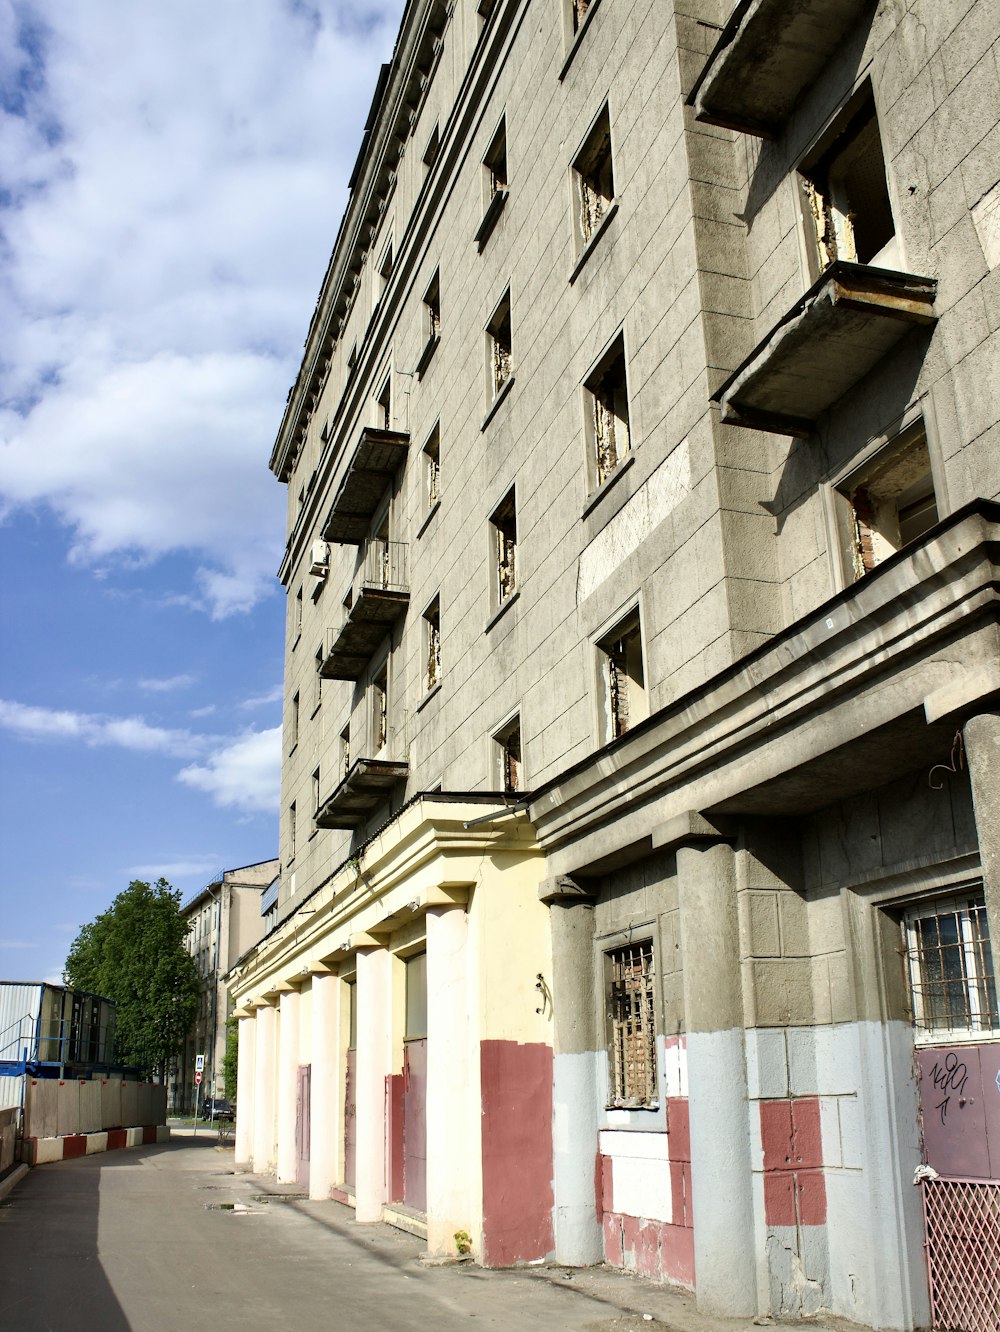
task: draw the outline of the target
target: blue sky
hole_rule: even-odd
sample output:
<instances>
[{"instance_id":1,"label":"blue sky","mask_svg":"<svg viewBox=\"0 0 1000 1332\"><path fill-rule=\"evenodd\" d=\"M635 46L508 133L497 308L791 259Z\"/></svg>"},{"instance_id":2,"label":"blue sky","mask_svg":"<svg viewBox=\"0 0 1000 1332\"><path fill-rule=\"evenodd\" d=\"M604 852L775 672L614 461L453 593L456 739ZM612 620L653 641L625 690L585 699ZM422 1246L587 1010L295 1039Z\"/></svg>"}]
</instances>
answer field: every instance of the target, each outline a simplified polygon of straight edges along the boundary
<instances>
[{"instance_id":1,"label":"blue sky","mask_svg":"<svg viewBox=\"0 0 1000 1332\"><path fill-rule=\"evenodd\" d=\"M2 841L0 979L56 979L77 929L105 908L130 879L165 876L187 896L218 870L276 856L284 596L274 577L283 544L285 493L266 466L339 219L380 61L389 57L403 0L351 5L329 0L225 0L137 6L134 0L0 0L0 834Z\"/></svg>"}]
</instances>

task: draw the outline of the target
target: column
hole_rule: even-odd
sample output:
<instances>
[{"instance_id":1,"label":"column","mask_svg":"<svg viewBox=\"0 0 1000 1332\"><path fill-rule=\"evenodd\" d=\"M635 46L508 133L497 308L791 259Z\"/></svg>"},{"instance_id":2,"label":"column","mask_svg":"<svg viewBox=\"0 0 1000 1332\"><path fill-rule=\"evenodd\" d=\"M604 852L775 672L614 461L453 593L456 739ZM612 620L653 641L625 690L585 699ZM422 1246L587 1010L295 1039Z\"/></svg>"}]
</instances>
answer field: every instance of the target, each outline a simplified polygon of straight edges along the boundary
<instances>
[{"instance_id":1,"label":"column","mask_svg":"<svg viewBox=\"0 0 1000 1332\"><path fill-rule=\"evenodd\" d=\"M708 840L677 846L689 1091L696 1290L698 1311L727 1316L753 1316L757 1310L751 1163L734 854L726 842Z\"/></svg>"},{"instance_id":2,"label":"column","mask_svg":"<svg viewBox=\"0 0 1000 1332\"><path fill-rule=\"evenodd\" d=\"M329 1199L331 1189L341 1180L341 1146L343 1138L343 1102L340 1075L343 1052L341 1048L341 979L335 974L314 972L312 981L311 1132L310 1199Z\"/></svg>"},{"instance_id":3,"label":"column","mask_svg":"<svg viewBox=\"0 0 1000 1332\"><path fill-rule=\"evenodd\" d=\"M391 1070L392 956L384 947L364 946L357 952L357 974L356 1121L356 1221L376 1222L381 1220L385 1194L386 1123L385 1114L385 1081Z\"/></svg>"},{"instance_id":4,"label":"column","mask_svg":"<svg viewBox=\"0 0 1000 1332\"><path fill-rule=\"evenodd\" d=\"M282 992L279 1003L278 1042L278 1083L276 1093L277 1115L277 1177L279 1182L295 1182L297 1173L296 1125L299 1054L299 1010L300 996L297 990Z\"/></svg>"},{"instance_id":5,"label":"column","mask_svg":"<svg viewBox=\"0 0 1000 1332\"><path fill-rule=\"evenodd\" d=\"M588 1265L603 1261L603 1233L595 1208L594 1161L599 1148L598 1060L605 1057L596 1022L594 938L594 907L592 895L567 878L548 880L539 888L540 899L549 905L553 965L552 986L554 1055L553 1100L554 1227L556 1260L569 1265Z\"/></svg>"},{"instance_id":6,"label":"column","mask_svg":"<svg viewBox=\"0 0 1000 1332\"><path fill-rule=\"evenodd\" d=\"M256 1018L251 1014L238 1018L238 1111L236 1123L235 1161L238 1168L250 1168L253 1155L253 1135L255 1092Z\"/></svg>"},{"instance_id":7,"label":"column","mask_svg":"<svg viewBox=\"0 0 1000 1332\"><path fill-rule=\"evenodd\" d=\"M432 1253L455 1252L454 1232L469 1229L472 1223L469 1187L470 1172L469 1111L470 1100L468 1003L466 989L467 971L468 917L463 905L430 907L426 917L427 982L427 1196L428 1250Z\"/></svg>"},{"instance_id":8,"label":"column","mask_svg":"<svg viewBox=\"0 0 1000 1332\"><path fill-rule=\"evenodd\" d=\"M256 1034L254 1065L253 1168L257 1174L267 1173L274 1165L276 1141L275 1132L275 1074L277 1026L277 1009L269 1003L257 1009L255 1020Z\"/></svg>"},{"instance_id":9,"label":"column","mask_svg":"<svg viewBox=\"0 0 1000 1332\"><path fill-rule=\"evenodd\" d=\"M980 854L982 863L986 904L993 958L994 976L1000 979L1000 714L984 713L970 719L964 725L964 743L969 769Z\"/></svg>"}]
</instances>

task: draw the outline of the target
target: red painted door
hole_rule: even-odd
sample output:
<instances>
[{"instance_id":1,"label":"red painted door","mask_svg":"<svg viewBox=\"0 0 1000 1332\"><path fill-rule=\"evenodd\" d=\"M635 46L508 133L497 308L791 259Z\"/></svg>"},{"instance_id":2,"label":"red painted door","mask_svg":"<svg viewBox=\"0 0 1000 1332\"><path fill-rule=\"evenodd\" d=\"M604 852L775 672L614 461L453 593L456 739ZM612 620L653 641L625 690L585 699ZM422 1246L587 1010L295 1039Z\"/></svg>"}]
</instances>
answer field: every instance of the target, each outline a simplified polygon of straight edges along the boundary
<instances>
[{"instance_id":1,"label":"red painted door","mask_svg":"<svg viewBox=\"0 0 1000 1332\"><path fill-rule=\"evenodd\" d=\"M352 1048L347 1051L345 1090L345 1151L344 1182L351 1190L356 1187L356 1116L355 1099L356 1077L356 1050Z\"/></svg>"},{"instance_id":2,"label":"red painted door","mask_svg":"<svg viewBox=\"0 0 1000 1332\"><path fill-rule=\"evenodd\" d=\"M311 1142L311 1064L298 1067L296 1118L296 1181L299 1186L308 1189Z\"/></svg>"},{"instance_id":3,"label":"red painted door","mask_svg":"<svg viewBox=\"0 0 1000 1332\"><path fill-rule=\"evenodd\" d=\"M407 1206L425 1212L427 1203L426 1184L426 1111L427 1087L427 1039L408 1040L404 1046L403 1104L403 1201Z\"/></svg>"}]
</instances>

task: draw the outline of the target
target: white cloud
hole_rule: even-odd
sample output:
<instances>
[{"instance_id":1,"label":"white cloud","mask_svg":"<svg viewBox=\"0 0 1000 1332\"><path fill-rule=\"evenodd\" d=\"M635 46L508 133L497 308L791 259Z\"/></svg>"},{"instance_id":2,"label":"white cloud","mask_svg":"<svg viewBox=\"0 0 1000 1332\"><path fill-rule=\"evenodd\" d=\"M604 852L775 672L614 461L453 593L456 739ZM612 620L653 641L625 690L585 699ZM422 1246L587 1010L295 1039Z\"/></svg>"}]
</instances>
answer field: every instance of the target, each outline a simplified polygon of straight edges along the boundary
<instances>
[{"instance_id":1,"label":"white cloud","mask_svg":"<svg viewBox=\"0 0 1000 1332\"><path fill-rule=\"evenodd\" d=\"M212 874L220 867L220 859L217 855L207 857L166 860L128 867L124 872L131 878L152 881L162 876L168 880Z\"/></svg>"},{"instance_id":2,"label":"white cloud","mask_svg":"<svg viewBox=\"0 0 1000 1332\"><path fill-rule=\"evenodd\" d=\"M244 735L221 748L202 765L191 764L178 774L179 781L208 793L215 804L221 807L234 807L249 812L277 812L279 799L281 759L281 727Z\"/></svg>"},{"instance_id":3,"label":"white cloud","mask_svg":"<svg viewBox=\"0 0 1000 1332\"><path fill-rule=\"evenodd\" d=\"M194 583L177 597L218 617L246 610L272 589L281 549L283 494L266 465L340 212L379 64L389 51L402 0L377 0L361 11L333 0L279 4L272 0L222 0L211 6L184 0L158 6L103 0L80 6L56 0L0 0L0 77L7 91L0 113L0 216L6 273L0 288L0 355L7 395L0 413L0 497L8 507L40 504L52 509L71 532L71 558L103 569L185 551L198 563Z\"/></svg>"},{"instance_id":4,"label":"white cloud","mask_svg":"<svg viewBox=\"0 0 1000 1332\"><path fill-rule=\"evenodd\" d=\"M167 692L188 687L195 682L195 677L189 674L180 674L167 678L147 678L138 680L138 687L144 691L156 693L161 692Z\"/></svg>"},{"instance_id":5,"label":"white cloud","mask_svg":"<svg viewBox=\"0 0 1000 1332\"><path fill-rule=\"evenodd\" d=\"M216 742L207 737L200 737L188 731L151 726L139 718L119 718L46 708L0 699L0 727L25 740L78 741L90 747L111 746L146 753L159 753L180 758L189 758L202 754Z\"/></svg>"},{"instance_id":6,"label":"white cloud","mask_svg":"<svg viewBox=\"0 0 1000 1332\"><path fill-rule=\"evenodd\" d=\"M254 710L280 701L283 697L283 685L279 683L263 694L245 699L240 702L239 707L246 710Z\"/></svg>"}]
</instances>

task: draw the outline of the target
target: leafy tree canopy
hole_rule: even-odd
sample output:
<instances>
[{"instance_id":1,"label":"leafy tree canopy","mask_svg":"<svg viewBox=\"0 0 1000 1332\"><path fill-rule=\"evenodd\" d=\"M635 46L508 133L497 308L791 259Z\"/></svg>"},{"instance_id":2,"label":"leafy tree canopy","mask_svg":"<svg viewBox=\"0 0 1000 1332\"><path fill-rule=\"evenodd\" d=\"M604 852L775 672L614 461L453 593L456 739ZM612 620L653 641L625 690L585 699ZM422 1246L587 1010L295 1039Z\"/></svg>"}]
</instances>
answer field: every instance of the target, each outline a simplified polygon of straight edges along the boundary
<instances>
[{"instance_id":1,"label":"leafy tree canopy","mask_svg":"<svg viewBox=\"0 0 1000 1332\"><path fill-rule=\"evenodd\" d=\"M135 880L116 898L108 910L83 927L70 948L64 972L67 984L110 998L117 1003L116 1050L118 1061L139 1066L145 1072L163 1074L167 1061L177 1053L196 1016L200 988L196 965L184 943L189 927L180 910L180 895L163 877L154 884Z\"/></svg>"}]
</instances>

